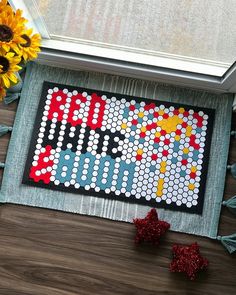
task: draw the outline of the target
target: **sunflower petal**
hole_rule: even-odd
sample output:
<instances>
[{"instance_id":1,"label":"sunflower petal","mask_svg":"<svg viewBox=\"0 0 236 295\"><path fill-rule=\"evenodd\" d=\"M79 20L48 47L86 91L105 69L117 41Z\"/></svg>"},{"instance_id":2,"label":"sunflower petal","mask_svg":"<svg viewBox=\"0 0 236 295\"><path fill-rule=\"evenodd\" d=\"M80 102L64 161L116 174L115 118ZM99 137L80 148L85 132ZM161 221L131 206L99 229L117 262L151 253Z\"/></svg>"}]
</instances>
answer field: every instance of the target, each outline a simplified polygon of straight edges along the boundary
<instances>
[{"instance_id":1,"label":"sunflower petal","mask_svg":"<svg viewBox=\"0 0 236 295\"><path fill-rule=\"evenodd\" d=\"M7 88L11 87L10 86L10 82L6 75L4 74L2 75L0 75L1 79L2 77L3 85Z\"/></svg>"},{"instance_id":2,"label":"sunflower petal","mask_svg":"<svg viewBox=\"0 0 236 295\"><path fill-rule=\"evenodd\" d=\"M11 73L9 73L8 77L13 83L17 83L18 81L18 80L15 74Z\"/></svg>"}]
</instances>

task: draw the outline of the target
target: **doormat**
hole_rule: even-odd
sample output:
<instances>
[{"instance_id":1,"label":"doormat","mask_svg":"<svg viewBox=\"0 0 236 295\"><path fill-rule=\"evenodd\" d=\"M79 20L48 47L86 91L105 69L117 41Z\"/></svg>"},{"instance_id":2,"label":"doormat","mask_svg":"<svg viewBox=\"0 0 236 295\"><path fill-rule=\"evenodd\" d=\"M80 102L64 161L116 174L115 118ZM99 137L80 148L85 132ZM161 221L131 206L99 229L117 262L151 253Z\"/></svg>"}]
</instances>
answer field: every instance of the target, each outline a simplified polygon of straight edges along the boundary
<instances>
[{"instance_id":1,"label":"doormat","mask_svg":"<svg viewBox=\"0 0 236 295\"><path fill-rule=\"evenodd\" d=\"M202 211L214 114L214 110L173 103L94 90L47 82L44 82L41 98L38 109L24 175L23 183L50 189L99 196L160 207L195 213L201 213Z\"/></svg>"},{"instance_id":2,"label":"doormat","mask_svg":"<svg viewBox=\"0 0 236 295\"><path fill-rule=\"evenodd\" d=\"M20 204L95 216L119 221L132 222L134 218L144 218L151 206L158 207L162 204L165 208L157 208L159 219L166 220L171 224L171 230L216 238L221 208L228 155L233 98L233 94L218 94L168 85L156 82L146 81L114 75L84 71L76 71L31 63L27 66L27 70L8 149L0 193L0 202ZM80 109L73 109L72 96L80 96ZM125 172L134 159L139 171L134 170L133 177L129 177L132 168ZM162 122L162 126L157 126L154 134L152 123ZM39 172L33 171L39 163L44 166ZM50 110L52 98L57 111ZM94 163L93 172L90 172L90 161ZM145 196L142 196L143 186L147 187ZM175 191L169 201L171 187ZM187 188L189 200L183 196ZM164 179L158 186L157 181L160 177ZM178 177L189 182L178 182ZM100 115L104 107L103 121ZM113 136L118 128L119 136ZM84 158L88 151L92 156ZM92 114L91 107L94 111L93 118L88 116ZM121 158L124 153L127 163ZM74 144L78 136L78 145ZM87 117L87 122L80 121ZM153 137L147 142L146 137ZM31 171L35 177L30 178ZM51 84L43 83L50 80ZM55 94L61 90L61 95ZM152 184L149 178L154 179ZM63 103L66 96L67 102ZM101 124L106 121L106 126ZM111 183L110 187L104 186ZM53 189L48 188L51 184ZM74 192L69 191L72 187ZM121 166L124 161L126 165ZM105 133L109 129L110 133ZM140 136L135 138L135 134Z\"/></svg>"}]
</instances>

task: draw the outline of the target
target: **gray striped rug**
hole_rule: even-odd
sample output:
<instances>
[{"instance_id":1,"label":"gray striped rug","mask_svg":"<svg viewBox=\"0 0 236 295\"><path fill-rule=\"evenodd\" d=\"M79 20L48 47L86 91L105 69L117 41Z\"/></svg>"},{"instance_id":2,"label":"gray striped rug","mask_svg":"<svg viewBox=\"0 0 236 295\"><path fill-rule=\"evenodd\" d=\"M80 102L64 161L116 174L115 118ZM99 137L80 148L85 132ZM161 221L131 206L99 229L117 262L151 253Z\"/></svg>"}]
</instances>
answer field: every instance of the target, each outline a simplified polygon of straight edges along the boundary
<instances>
[{"instance_id":1,"label":"gray striped rug","mask_svg":"<svg viewBox=\"0 0 236 295\"><path fill-rule=\"evenodd\" d=\"M207 180L204 206L202 215L192 214L162 209L158 209L159 217L170 222L172 230L206 236L216 237L223 194L230 133L231 115L233 99L232 94L216 94L203 91L187 89L146 81L100 73L80 71L71 71L32 63L28 67L9 147L0 195L1 202L13 203L47 208L82 214L91 215L120 221L131 222L136 217L144 217L151 207L113 200L56 191L23 185L22 180L25 163L27 156L31 135L40 97L43 81L48 81L70 85L150 98L157 98L161 100L215 109L215 123L213 132L208 175Z\"/></svg>"}]
</instances>

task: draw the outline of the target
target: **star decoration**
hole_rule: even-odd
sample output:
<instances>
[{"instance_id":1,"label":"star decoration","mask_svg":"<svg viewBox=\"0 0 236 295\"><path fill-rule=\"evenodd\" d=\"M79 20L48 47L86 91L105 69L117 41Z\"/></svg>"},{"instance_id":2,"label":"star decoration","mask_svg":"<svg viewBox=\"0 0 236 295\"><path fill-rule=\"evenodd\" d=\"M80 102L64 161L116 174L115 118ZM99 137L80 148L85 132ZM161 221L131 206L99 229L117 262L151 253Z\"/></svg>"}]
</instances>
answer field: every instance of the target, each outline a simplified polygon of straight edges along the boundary
<instances>
[{"instance_id":1,"label":"star decoration","mask_svg":"<svg viewBox=\"0 0 236 295\"><path fill-rule=\"evenodd\" d=\"M138 244L142 242L148 242L152 244L157 245L159 244L159 241L162 235L164 235L166 231L170 228L170 224L164 221L158 219L158 215L156 209L152 208L148 213L146 217L142 219L141 218L137 218L133 220L134 223L136 227L137 232L136 230L135 242Z\"/></svg>"},{"instance_id":2,"label":"star decoration","mask_svg":"<svg viewBox=\"0 0 236 295\"><path fill-rule=\"evenodd\" d=\"M173 259L170 265L170 271L173 272L185 272L190 279L190 280L194 280L196 278L196 274L200 271L206 269L209 263L207 259L202 257L200 254L199 246L196 242L188 246L178 245L177 244L173 245L172 249L173 255Z\"/></svg>"}]
</instances>

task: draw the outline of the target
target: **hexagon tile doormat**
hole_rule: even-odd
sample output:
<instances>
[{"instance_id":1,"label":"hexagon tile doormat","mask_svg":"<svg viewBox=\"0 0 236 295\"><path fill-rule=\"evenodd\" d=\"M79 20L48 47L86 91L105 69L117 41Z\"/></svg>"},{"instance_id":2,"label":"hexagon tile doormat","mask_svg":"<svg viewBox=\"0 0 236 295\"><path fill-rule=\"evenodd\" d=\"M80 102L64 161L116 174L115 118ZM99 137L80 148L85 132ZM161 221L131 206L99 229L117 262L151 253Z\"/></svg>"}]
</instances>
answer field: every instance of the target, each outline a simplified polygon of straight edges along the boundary
<instances>
[{"instance_id":1,"label":"hexagon tile doormat","mask_svg":"<svg viewBox=\"0 0 236 295\"><path fill-rule=\"evenodd\" d=\"M22 183L56 190L100 196L129 202L142 203L147 205L201 214L203 206L211 139L214 117L214 110L192 106L159 101L157 96L153 100L100 91L44 82L41 99L38 109Z\"/></svg>"}]
</instances>

